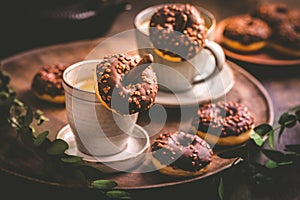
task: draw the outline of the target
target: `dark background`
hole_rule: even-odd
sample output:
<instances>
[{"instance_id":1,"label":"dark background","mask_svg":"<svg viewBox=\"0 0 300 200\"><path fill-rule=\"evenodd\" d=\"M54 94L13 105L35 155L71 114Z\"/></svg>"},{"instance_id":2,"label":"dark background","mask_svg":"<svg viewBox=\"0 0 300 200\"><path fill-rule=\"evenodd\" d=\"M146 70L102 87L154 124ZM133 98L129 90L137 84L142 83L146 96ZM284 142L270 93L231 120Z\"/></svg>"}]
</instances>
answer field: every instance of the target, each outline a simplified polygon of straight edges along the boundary
<instances>
[{"instance_id":1,"label":"dark background","mask_svg":"<svg viewBox=\"0 0 300 200\"><path fill-rule=\"evenodd\" d=\"M0 6L0 48L1 46L0 58L4 58L23 51L34 48L53 44L111 35L133 28L133 16L140 10L151 5L166 2L188 2L195 5L204 7L212 12L218 21L228 16L241 13L246 13L254 9L257 4L267 0L212 0L208 1L202 0L190 0L186 1L172 0L154 0L150 1L138 0L23 0L3 0ZM299 0L290 0L284 1L280 1L299 7ZM131 7L130 12L125 10ZM116 21L118 25L112 26Z\"/></svg>"},{"instance_id":2,"label":"dark background","mask_svg":"<svg viewBox=\"0 0 300 200\"><path fill-rule=\"evenodd\" d=\"M169 1L155 0L151 1L133 0L51 0L33 0L21 1L12 0L8 1L1 1L0 12L0 60L31 49L55 44L101 37L107 37L128 29L132 29L134 16L143 8L164 2L183 2L181 1ZM231 169L226 173L225 178L226 199L258 199L262 200L275 199L300 199L300 175L298 169L288 169L288 173L278 172L278 176L282 178L282 182L258 188L249 183L246 177L242 176L243 164ZM273 101L276 118L294 102L299 103L299 66L295 67L275 68L256 66L238 62L262 82L268 91ZM104 198L101 193L84 189L78 190L65 189L32 182L0 171L0 199L84 199L91 200ZM218 175L194 184L189 184L168 189L159 189L134 193L138 199L164 199L163 194L169 199L217 199L217 184L222 173ZM185 2L204 7L213 13L218 21L229 16L248 12L254 9L262 0L194 0ZM299 9L300 0L281 1ZM296 91L296 94L277 92L285 87L289 91ZM200 192L195 196L189 196L191 190ZM299 129L294 131L294 135L299 133ZM126 11L130 6L132 10Z\"/></svg>"}]
</instances>

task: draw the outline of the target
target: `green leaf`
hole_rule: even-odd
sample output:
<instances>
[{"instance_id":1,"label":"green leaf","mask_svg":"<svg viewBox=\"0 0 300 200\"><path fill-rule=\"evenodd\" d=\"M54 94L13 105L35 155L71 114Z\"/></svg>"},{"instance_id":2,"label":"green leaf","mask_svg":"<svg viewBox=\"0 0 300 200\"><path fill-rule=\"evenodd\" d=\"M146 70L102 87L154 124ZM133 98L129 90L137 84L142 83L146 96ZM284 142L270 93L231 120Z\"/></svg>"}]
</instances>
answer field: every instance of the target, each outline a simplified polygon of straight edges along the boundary
<instances>
[{"instance_id":1,"label":"green leaf","mask_svg":"<svg viewBox=\"0 0 300 200\"><path fill-rule=\"evenodd\" d=\"M0 78L0 79L3 84L4 85L8 85L10 81L10 78L8 74L6 73L1 73Z\"/></svg>"},{"instance_id":2,"label":"green leaf","mask_svg":"<svg viewBox=\"0 0 300 200\"><path fill-rule=\"evenodd\" d=\"M294 144L292 145L287 145L285 146L287 150L295 153L300 154L300 144Z\"/></svg>"},{"instance_id":3,"label":"green leaf","mask_svg":"<svg viewBox=\"0 0 300 200\"><path fill-rule=\"evenodd\" d=\"M274 161L278 163L281 162L286 162L287 160L287 156L283 153L279 151L275 150L263 149L262 152L269 158Z\"/></svg>"},{"instance_id":4,"label":"green leaf","mask_svg":"<svg viewBox=\"0 0 300 200\"><path fill-rule=\"evenodd\" d=\"M53 141L51 145L47 150L47 153L50 155L59 155L64 153L69 147L67 143L63 140L59 139L57 139Z\"/></svg>"},{"instance_id":5,"label":"green leaf","mask_svg":"<svg viewBox=\"0 0 300 200\"><path fill-rule=\"evenodd\" d=\"M31 146L33 143L33 138L32 134L31 134L27 132L21 132L21 129L19 133L21 138L21 139L24 144Z\"/></svg>"},{"instance_id":6,"label":"green leaf","mask_svg":"<svg viewBox=\"0 0 300 200\"><path fill-rule=\"evenodd\" d=\"M27 106L26 110L26 114L24 118L24 125L22 126L27 126L31 124L33 120L33 114L32 110L30 106Z\"/></svg>"},{"instance_id":7,"label":"green leaf","mask_svg":"<svg viewBox=\"0 0 300 200\"><path fill-rule=\"evenodd\" d=\"M218 187L218 195L220 200L223 200L224 198L224 188L223 177L221 177L220 180Z\"/></svg>"},{"instance_id":8,"label":"green leaf","mask_svg":"<svg viewBox=\"0 0 300 200\"><path fill-rule=\"evenodd\" d=\"M1 101L5 101L9 98L9 94L6 92L0 92L0 99Z\"/></svg>"},{"instance_id":9,"label":"green leaf","mask_svg":"<svg viewBox=\"0 0 300 200\"><path fill-rule=\"evenodd\" d=\"M278 123L282 125L283 125L285 121L286 121L289 114L286 112L282 114L279 118Z\"/></svg>"},{"instance_id":10,"label":"green leaf","mask_svg":"<svg viewBox=\"0 0 300 200\"><path fill-rule=\"evenodd\" d=\"M50 120L44 116L40 116L40 118L38 120L37 124L39 127L42 123L43 125L43 122L48 121Z\"/></svg>"},{"instance_id":11,"label":"green leaf","mask_svg":"<svg viewBox=\"0 0 300 200\"><path fill-rule=\"evenodd\" d=\"M24 103L18 99L14 99L14 104L20 107L24 107Z\"/></svg>"},{"instance_id":12,"label":"green leaf","mask_svg":"<svg viewBox=\"0 0 300 200\"><path fill-rule=\"evenodd\" d=\"M61 161L66 163L70 163L73 164L78 163L82 161L82 157L74 156L71 155L61 158Z\"/></svg>"},{"instance_id":13,"label":"green leaf","mask_svg":"<svg viewBox=\"0 0 300 200\"><path fill-rule=\"evenodd\" d=\"M277 162L276 162L272 160L268 160L265 165L265 167L270 168L268 169L273 169L278 167L278 166Z\"/></svg>"},{"instance_id":14,"label":"green leaf","mask_svg":"<svg viewBox=\"0 0 300 200\"><path fill-rule=\"evenodd\" d=\"M82 184L86 185L87 184L87 180L85 175L81 170L77 169L74 171L74 173L76 177Z\"/></svg>"},{"instance_id":15,"label":"green leaf","mask_svg":"<svg viewBox=\"0 0 300 200\"><path fill-rule=\"evenodd\" d=\"M278 163L272 160L269 160L265 165L267 168L272 169L276 168L280 166L290 165L293 164L293 161L279 162Z\"/></svg>"},{"instance_id":16,"label":"green leaf","mask_svg":"<svg viewBox=\"0 0 300 200\"><path fill-rule=\"evenodd\" d=\"M289 121L285 123L285 125L287 128L291 128L295 126L297 122L297 119L295 115L289 115Z\"/></svg>"},{"instance_id":17,"label":"green leaf","mask_svg":"<svg viewBox=\"0 0 300 200\"><path fill-rule=\"evenodd\" d=\"M105 189L111 189L117 186L117 183L113 181L109 180L105 180L99 179L101 180L96 180L91 183L91 185L93 188L102 190Z\"/></svg>"},{"instance_id":18,"label":"green leaf","mask_svg":"<svg viewBox=\"0 0 300 200\"><path fill-rule=\"evenodd\" d=\"M34 117L37 121L43 114L43 112L42 111L38 109L38 111L37 109L34 113Z\"/></svg>"},{"instance_id":19,"label":"green leaf","mask_svg":"<svg viewBox=\"0 0 300 200\"><path fill-rule=\"evenodd\" d=\"M16 94L16 93L12 88L8 88L8 93L10 94L10 98L13 100L15 98ZM12 101L12 102L13 102L14 101Z\"/></svg>"},{"instance_id":20,"label":"green leaf","mask_svg":"<svg viewBox=\"0 0 300 200\"><path fill-rule=\"evenodd\" d=\"M119 190L113 190L106 192L106 196L108 196L110 198L125 199L131 199L130 194L127 192Z\"/></svg>"},{"instance_id":21,"label":"green leaf","mask_svg":"<svg viewBox=\"0 0 300 200\"><path fill-rule=\"evenodd\" d=\"M299 111L300 109L300 105L298 105L289 109L290 112L297 111Z\"/></svg>"},{"instance_id":22,"label":"green leaf","mask_svg":"<svg viewBox=\"0 0 300 200\"><path fill-rule=\"evenodd\" d=\"M45 121L49 121L49 119L44 116L43 117L43 112L40 110L36 110L34 113L34 117L37 121L38 119L37 123L38 127L40 125Z\"/></svg>"},{"instance_id":23,"label":"green leaf","mask_svg":"<svg viewBox=\"0 0 300 200\"><path fill-rule=\"evenodd\" d=\"M259 134L255 133L252 133L250 136L250 138L254 141L257 146L261 146L265 143L264 142L262 138Z\"/></svg>"},{"instance_id":24,"label":"green leaf","mask_svg":"<svg viewBox=\"0 0 300 200\"><path fill-rule=\"evenodd\" d=\"M271 127L269 124L262 124L257 126L254 128L254 131L261 136L263 136L270 133L272 131L273 131L272 125Z\"/></svg>"},{"instance_id":25,"label":"green leaf","mask_svg":"<svg viewBox=\"0 0 300 200\"><path fill-rule=\"evenodd\" d=\"M272 130L269 134L268 141L269 139L269 144L272 149L274 148L274 130Z\"/></svg>"},{"instance_id":26,"label":"green leaf","mask_svg":"<svg viewBox=\"0 0 300 200\"><path fill-rule=\"evenodd\" d=\"M299 123L300 123L300 110L297 110L295 113L296 116Z\"/></svg>"},{"instance_id":27,"label":"green leaf","mask_svg":"<svg viewBox=\"0 0 300 200\"><path fill-rule=\"evenodd\" d=\"M44 142L47 137L49 133L49 131L45 131L41 133L35 138L34 139L34 144L35 146L39 146Z\"/></svg>"},{"instance_id":28,"label":"green leaf","mask_svg":"<svg viewBox=\"0 0 300 200\"><path fill-rule=\"evenodd\" d=\"M294 126L296 124L297 120L296 116L295 115L287 114L289 113L286 113L282 114L278 122L279 124L284 126L288 128L290 128Z\"/></svg>"},{"instance_id":29,"label":"green leaf","mask_svg":"<svg viewBox=\"0 0 300 200\"><path fill-rule=\"evenodd\" d=\"M287 161L285 162L276 163L278 164L278 166L290 165L293 164L293 161Z\"/></svg>"},{"instance_id":30,"label":"green leaf","mask_svg":"<svg viewBox=\"0 0 300 200\"><path fill-rule=\"evenodd\" d=\"M284 130L285 130L285 126L281 126L279 131L278 138L278 144L280 141L280 139L282 135Z\"/></svg>"}]
</instances>

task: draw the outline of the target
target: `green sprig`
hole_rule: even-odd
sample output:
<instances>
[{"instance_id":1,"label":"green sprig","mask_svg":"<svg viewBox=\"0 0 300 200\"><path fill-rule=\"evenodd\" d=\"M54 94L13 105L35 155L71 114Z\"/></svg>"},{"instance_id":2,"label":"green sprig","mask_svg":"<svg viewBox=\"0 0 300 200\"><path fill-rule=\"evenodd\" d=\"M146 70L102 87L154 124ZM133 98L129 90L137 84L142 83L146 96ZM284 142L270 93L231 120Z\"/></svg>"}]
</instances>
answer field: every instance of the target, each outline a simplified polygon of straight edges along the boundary
<instances>
[{"instance_id":1,"label":"green sprig","mask_svg":"<svg viewBox=\"0 0 300 200\"><path fill-rule=\"evenodd\" d=\"M284 132L285 128L291 128L296 126L297 122L300 123L300 106L296 106L292 108L285 112L279 117L278 124L275 128L267 124L263 124L258 126L254 129L255 133L251 137L255 144L261 148L261 152L270 159L266 162L265 166L268 168L276 168L280 166L290 165L294 163L294 160L300 158L299 154L291 149L289 149L290 153L282 152L278 149L274 149L274 138L276 133L278 133L278 144L280 141L280 139ZM268 140L270 147L274 150L266 149L264 147L264 141ZM264 136L264 138L256 136Z\"/></svg>"},{"instance_id":2,"label":"green sprig","mask_svg":"<svg viewBox=\"0 0 300 200\"><path fill-rule=\"evenodd\" d=\"M293 165L298 163L300 165L300 144L285 145L286 149L284 151L277 149L274 143L274 139L277 133L278 143L279 143L282 136L285 132L286 129L292 128L296 126L298 121L300 124L300 105L298 105L289 109L280 116L277 122L278 124L274 126L267 124L262 124L258 125L254 128L254 132L251 134L250 139L247 143L240 148L239 152L243 152L238 156L242 156L244 161L245 161L244 165L247 170L243 171L257 184L267 183L271 183L274 181L274 177L272 175L272 170ZM224 188L223 177L222 177L219 184L218 189L218 195L220 200L224 199ZM261 164L258 159L259 155L264 155L267 159L265 163ZM270 148L266 148L266 142L267 140ZM226 152L221 154L222 155L226 155ZM229 156L231 153L229 151Z\"/></svg>"},{"instance_id":3,"label":"green sprig","mask_svg":"<svg viewBox=\"0 0 300 200\"><path fill-rule=\"evenodd\" d=\"M65 152L69 147L65 140L57 139L51 141L46 137L50 134L48 130L37 133L33 127L34 123L38 126L40 126L49 119L44 116L41 110L34 110L29 106L25 104L19 99L16 98L16 93L13 89L9 87L10 77L0 69L0 113L2 114L0 118L0 125L8 123L11 126L16 129L17 136L16 141L19 137L23 143L33 148L48 165L46 167L50 172L50 173L64 170L68 172L71 170L81 183L87 187L106 191L101 192L108 197L122 199L130 199L130 194L124 191L113 189L117 186L116 182L109 180L97 180L89 181L93 177L99 177L103 174L98 170L89 166L84 164L82 157L75 156L66 154Z\"/></svg>"}]
</instances>

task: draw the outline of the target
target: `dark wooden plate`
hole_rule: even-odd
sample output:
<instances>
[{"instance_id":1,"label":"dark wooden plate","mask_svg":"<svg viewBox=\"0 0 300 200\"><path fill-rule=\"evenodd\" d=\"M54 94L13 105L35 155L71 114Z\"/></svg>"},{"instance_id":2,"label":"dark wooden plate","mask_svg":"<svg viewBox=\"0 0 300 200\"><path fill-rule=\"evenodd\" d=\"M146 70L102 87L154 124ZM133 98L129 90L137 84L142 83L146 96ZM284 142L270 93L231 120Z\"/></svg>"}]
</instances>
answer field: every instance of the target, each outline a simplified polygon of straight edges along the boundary
<instances>
[{"instance_id":1,"label":"dark wooden plate","mask_svg":"<svg viewBox=\"0 0 300 200\"><path fill-rule=\"evenodd\" d=\"M267 47L257 52L249 54L245 53L239 52L234 51L228 48L224 45L222 45L222 42L223 32L226 24L234 17L239 17L237 16L234 16L224 19L217 24L215 31L215 41L220 44L221 44L225 53L226 56L233 59L253 64L257 64L267 66L295 66L300 64L300 58L298 57L290 57L286 56L274 51L273 49ZM243 15L238 15L241 16Z\"/></svg>"},{"instance_id":2,"label":"dark wooden plate","mask_svg":"<svg viewBox=\"0 0 300 200\"><path fill-rule=\"evenodd\" d=\"M91 40L52 46L38 49L27 52L8 58L3 61L3 68L12 75L11 85L16 91L19 97L25 102L37 109L41 109L50 120L42 126L42 130L50 130L49 138L54 139L61 128L67 124L66 114L64 105L56 105L44 102L36 98L32 93L30 88L32 79L35 73L45 64L58 63L67 63L71 64L84 59L96 45L104 39ZM76 180L60 177L50 176L44 172L44 162L28 148L20 143L13 145L15 134L14 130L10 128L0 128L0 170L36 182L63 187L75 188L81 186ZM269 96L263 87L254 77L232 62L228 62L234 73L235 77L235 83L233 87L224 98L242 103L250 108L255 118L257 124L266 122L271 123L273 119L273 108ZM212 167L204 174L200 176L189 178L180 178L165 176L156 171L144 173L126 173L108 174L103 177L118 181L118 187L124 189L142 189L164 187L197 181L215 174L234 165L238 158L227 159L223 159L215 155ZM179 126L180 116L180 109L176 108L167 108L168 118L165 124L161 128L160 122L153 119L149 126L146 114L140 114L138 123L146 129L151 136L151 141L159 133L168 130L177 130ZM183 125L187 130L190 126L190 121L195 111L195 107L186 108L191 110L191 116L184 120Z\"/></svg>"}]
</instances>

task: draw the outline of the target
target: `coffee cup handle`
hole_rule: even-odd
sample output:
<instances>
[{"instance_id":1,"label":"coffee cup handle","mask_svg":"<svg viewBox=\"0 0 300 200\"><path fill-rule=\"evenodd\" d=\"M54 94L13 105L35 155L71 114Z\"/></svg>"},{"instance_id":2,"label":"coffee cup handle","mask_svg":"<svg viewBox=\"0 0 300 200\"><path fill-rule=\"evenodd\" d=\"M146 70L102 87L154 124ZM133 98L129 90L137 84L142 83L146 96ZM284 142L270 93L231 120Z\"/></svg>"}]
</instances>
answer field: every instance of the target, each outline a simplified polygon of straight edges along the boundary
<instances>
[{"instance_id":1,"label":"coffee cup handle","mask_svg":"<svg viewBox=\"0 0 300 200\"><path fill-rule=\"evenodd\" d=\"M206 44L204 48L210 51L212 54L215 60L215 68L213 72L207 76L203 78L201 75L197 75L194 77L193 84L196 84L204 81L215 76L216 75L222 70L224 65L226 61L225 55L223 50L221 46L215 42L214 41L206 40Z\"/></svg>"}]
</instances>

